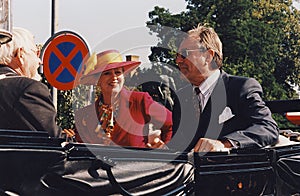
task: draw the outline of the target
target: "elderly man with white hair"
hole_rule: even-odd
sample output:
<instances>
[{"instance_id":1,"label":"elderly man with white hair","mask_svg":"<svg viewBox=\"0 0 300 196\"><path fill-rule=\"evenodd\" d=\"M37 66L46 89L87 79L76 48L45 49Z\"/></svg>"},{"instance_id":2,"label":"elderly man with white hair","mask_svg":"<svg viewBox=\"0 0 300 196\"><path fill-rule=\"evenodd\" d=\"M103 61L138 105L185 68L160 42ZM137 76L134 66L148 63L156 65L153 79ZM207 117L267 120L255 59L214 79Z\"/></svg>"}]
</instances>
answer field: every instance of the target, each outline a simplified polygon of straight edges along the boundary
<instances>
[{"instance_id":1,"label":"elderly man with white hair","mask_svg":"<svg viewBox=\"0 0 300 196\"><path fill-rule=\"evenodd\" d=\"M50 136L59 136L61 129L55 122L56 113L49 90L46 86L39 81L40 79L37 70L41 63L39 56L39 51L34 41L34 37L28 30L21 28L14 28L12 32L12 40L6 44L2 44L0 48L0 87L1 91L0 96L0 129L20 130L43 131L47 131Z\"/></svg>"}]
</instances>

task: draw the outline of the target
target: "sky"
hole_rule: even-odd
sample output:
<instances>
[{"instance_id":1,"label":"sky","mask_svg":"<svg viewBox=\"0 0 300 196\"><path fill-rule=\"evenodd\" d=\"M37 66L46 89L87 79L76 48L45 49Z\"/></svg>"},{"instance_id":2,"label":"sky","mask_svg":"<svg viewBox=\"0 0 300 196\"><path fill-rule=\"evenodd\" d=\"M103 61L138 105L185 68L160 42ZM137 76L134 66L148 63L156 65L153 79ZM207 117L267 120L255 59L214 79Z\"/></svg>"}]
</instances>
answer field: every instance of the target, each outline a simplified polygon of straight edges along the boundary
<instances>
[{"instance_id":1,"label":"sky","mask_svg":"<svg viewBox=\"0 0 300 196\"><path fill-rule=\"evenodd\" d=\"M72 31L80 35L88 45L91 52L97 52L109 49L117 49L123 54L135 54L141 56L141 60L147 61L147 57L150 52L149 48L157 42L155 35L149 36L145 23L149 20L148 13L156 6L164 7L172 13L177 13L185 11L186 5L185 0L57 0L58 5L57 18L57 32L65 30ZM17 26L26 28L32 32L35 36L35 40L37 44L44 44L51 36L51 4L52 0L11 0L13 26ZM299 9L300 5L299 0L295 0L296 5Z\"/></svg>"},{"instance_id":2,"label":"sky","mask_svg":"<svg viewBox=\"0 0 300 196\"><path fill-rule=\"evenodd\" d=\"M145 39L146 23L149 19L148 14L156 5L168 9L173 13L178 13L185 10L186 4L185 0L57 0L58 4L57 32L65 30L73 31L81 36L85 41L89 47L91 52L97 51L96 48L101 48L102 50L113 49L124 51L125 47L123 41L117 43L113 40L127 39L129 37L139 39L134 46L127 46L126 50L133 48L143 48L149 52L149 47L153 42L154 37ZM43 44L51 37L51 4L52 0L11 0L13 25L26 28L32 32L35 36L35 42ZM135 53L139 53L138 49L135 49ZM152 40L145 42L140 40L148 40ZM101 44L106 41L106 45ZM110 39L110 46L108 43Z\"/></svg>"}]
</instances>

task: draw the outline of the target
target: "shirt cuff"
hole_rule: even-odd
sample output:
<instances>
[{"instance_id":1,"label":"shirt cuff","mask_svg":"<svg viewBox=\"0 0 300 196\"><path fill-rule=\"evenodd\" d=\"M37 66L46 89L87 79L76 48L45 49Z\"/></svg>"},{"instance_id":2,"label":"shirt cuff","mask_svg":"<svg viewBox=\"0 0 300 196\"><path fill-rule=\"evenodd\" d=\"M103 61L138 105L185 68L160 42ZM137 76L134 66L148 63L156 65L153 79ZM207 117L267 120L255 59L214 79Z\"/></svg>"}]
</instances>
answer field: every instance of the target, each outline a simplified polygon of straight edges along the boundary
<instances>
[{"instance_id":1,"label":"shirt cuff","mask_svg":"<svg viewBox=\"0 0 300 196\"><path fill-rule=\"evenodd\" d=\"M238 149L240 146L239 142L233 140L227 139L231 144L233 149Z\"/></svg>"},{"instance_id":2,"label":"shirt cuff","mask_svg":"<svg viewBox=\"0 0 300 196\"><path fill-rule=\"evenodd\" d=\"M230 148L234 149L238 149L240 146L239 142L229 139L226 138L220 141L224 144L224 145L229 142L230 143L232 147Z\"/></svg>"}]
</instances>

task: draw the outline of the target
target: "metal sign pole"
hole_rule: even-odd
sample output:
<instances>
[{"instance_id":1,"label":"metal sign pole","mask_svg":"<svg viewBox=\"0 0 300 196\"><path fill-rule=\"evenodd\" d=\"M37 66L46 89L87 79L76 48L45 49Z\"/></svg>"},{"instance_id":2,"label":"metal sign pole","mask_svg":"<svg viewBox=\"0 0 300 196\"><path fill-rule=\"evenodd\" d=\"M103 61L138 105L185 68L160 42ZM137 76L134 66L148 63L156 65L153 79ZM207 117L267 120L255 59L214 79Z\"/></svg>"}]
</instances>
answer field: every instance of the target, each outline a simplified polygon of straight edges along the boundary
<instances>
[{"instance_id":1,"label":"metal sign pole","mask_svg":"<svg viewBox=\"0 0 300 196\"><path fill-rule=\"evenodd\" d=\"M52 0L52 7L51 12L52 16L51 25L51 36L53 36L57 30L58 22L57 23L58 13L58 3L57 5L58 1L56 0ZM52 87L52 93L53 101L55 108L56 110L57 108L58 101L57 96L57 89L54 87Z\"/></svg>"}]
</instances>

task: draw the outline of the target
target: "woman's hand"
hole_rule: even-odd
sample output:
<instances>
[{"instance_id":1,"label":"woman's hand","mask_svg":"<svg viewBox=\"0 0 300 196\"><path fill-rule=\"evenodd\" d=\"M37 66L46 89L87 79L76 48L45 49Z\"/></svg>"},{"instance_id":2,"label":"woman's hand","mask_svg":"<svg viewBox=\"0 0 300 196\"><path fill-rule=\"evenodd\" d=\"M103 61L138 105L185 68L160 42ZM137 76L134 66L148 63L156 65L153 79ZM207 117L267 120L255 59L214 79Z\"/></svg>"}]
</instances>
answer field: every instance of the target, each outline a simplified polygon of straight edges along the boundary
<instances>
[{"instance_id":1,"label":"woman's hand","mask_svg":"<svg viewBox=\"0 0 300 196\"><path fill-rule=\"evenodd\" d=\"M153 130L149 131L148 139L148 143L146 145L147 147L152 148L168 149L168 148L165 144L161 139L161 130Z\"/></svg>"},{"instance_id":2,"label":"woman's hand","mask_svg":"<svg viewBox=\"0 0 300 196\"><path fill-rule=\"evenodd\" d=\"M61 136L59 137L64 138L67 140L65 141L71 141L71 142L75 141L75 131L72 129L63 129L61 132Z\"/></svg>"},{"instance_id":3,"label":"woman's hand","mask_svg":"<svg viewBox=\"0 0 300 196\"><path fill-rule=\"evenodd\" d=\"M150 142L147 143L147 147L152 148L163 148L165 144L160 138L157 137L152 140L154 141L150 141L148 140Z\"/></svg>"}]
</instances>

